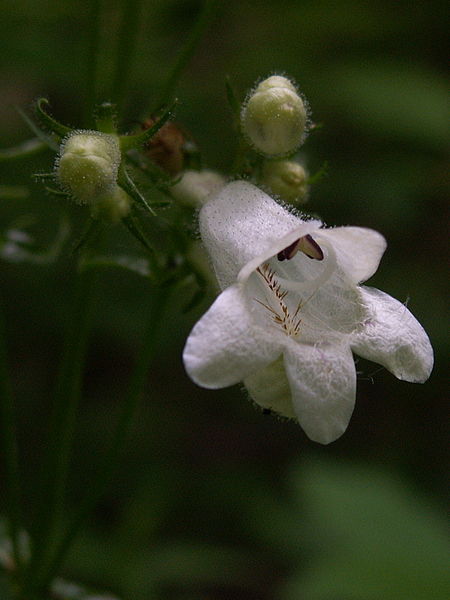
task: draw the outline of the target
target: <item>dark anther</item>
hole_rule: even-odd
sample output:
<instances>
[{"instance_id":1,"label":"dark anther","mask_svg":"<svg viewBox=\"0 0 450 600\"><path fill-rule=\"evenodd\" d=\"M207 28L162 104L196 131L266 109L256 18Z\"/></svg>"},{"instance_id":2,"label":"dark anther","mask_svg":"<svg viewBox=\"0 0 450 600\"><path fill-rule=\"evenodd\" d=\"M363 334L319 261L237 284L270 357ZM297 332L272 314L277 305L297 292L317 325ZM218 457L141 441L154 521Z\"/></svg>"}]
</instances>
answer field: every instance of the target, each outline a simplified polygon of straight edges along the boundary
<instances>
[{"instance_id":1,"label":"dark anther","mask_svg":"<svg viewBox=\"0 0 450 600\"><path fill-rule=\"evenodd\" d=\"M300 238L284 249L278 253L277 257L279 261L288 260L292 258L297 252L299 248L298 247L301 238Z\"/></svg>"},{"instance_id":2,"label":"dark anther","mask_svg":"<svg viewBox=\"0 0 450 600\"><path fill-rule=\"evenodd\" d=\"M295 241L277 254L278 261L288 260L292 259L298 251L302 251L307 256L312 259L319 260L323 260L324 256L322 250L315 240L308 234Z\"/></svg>"}]
</instances>

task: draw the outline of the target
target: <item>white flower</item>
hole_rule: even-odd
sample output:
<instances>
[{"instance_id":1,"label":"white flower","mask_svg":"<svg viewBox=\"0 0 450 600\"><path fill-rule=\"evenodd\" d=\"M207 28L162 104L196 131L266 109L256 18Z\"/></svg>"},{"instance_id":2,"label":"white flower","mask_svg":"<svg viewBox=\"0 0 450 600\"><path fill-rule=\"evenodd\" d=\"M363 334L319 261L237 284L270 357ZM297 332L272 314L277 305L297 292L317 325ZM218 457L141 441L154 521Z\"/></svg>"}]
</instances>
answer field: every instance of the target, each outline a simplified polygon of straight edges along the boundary
<instances>
[{"instance_id":1,"label":"white flower","mask_svg":"<svg viewBox=\"0 0 450 600\"><path fill-rule=\"evenodd\" d=\"M382 364L400 379L421 383L429 377L433 362L433 352L426 333L404 305L380 291L357 285L375 273L386 246L384 238L373 230L355 227L342 227L324 230L318 220L305 221L292 214L250 183L239 181L229 184L204 205L200 213L200 229L203 241L210 255L222 292L211 307L194 327L187 341L183 356L187 372L197 384L212 389L225 387L243 381L253 399L261 406L297 420L310 438L321 443L328 443L339 437L346 429L354 407L356 379L352 350L361 356Z\"/></svg>"}]
</instances>

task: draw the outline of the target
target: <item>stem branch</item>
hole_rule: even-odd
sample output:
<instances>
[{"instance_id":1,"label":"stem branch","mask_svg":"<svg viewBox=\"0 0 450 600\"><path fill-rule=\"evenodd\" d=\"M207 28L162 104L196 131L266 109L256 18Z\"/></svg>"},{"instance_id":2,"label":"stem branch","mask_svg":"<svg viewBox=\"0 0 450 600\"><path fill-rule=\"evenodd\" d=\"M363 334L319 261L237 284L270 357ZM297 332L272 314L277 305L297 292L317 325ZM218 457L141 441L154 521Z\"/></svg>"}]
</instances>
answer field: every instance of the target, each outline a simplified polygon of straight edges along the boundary
<instances>
[{"instance_id":1,"label":"stem branch","mask_svg":"<svg viewBox=\"0 0 450 600\"><path fill-rule=\"evenodd\" d=\"M112 99L117 105L119 115L120 115L125 101L125 97L128 90L132 69L132 63L134 56L142 11L143 0L122 0L121 5L121 20L118 45L112 84Z\"/></svg>"},{"instance_id":2,"label":"stem branch","mask_svg":"<svg viewBox=\"0 0 450 600\"><path fill-rule=\"evenodd\" d=\"M99 469L98 478L93 482L81 503L66 532L57 548L47 574L46 583L50 582L58 571L68 551L73 540L83 523L93 510L104 493L114 474L117 464L126 442L128 433L145 387L149 364L153 358L158 341L159 329L163 321L162 314L168 299L168 289L155 288L154 296L151 303L147 327L142 346L130 382L128 390L110 447L106 452Z\"/></svg>"},{"instance_id":3,"label":"stem branch","mask_svg":"<svg viewBox=\"0 0 450 600\"><path fill-rule=\"evenodd\" d=\"M16 567L20 571L22 564L19 543L21 520L21 496L19 467L14 410L14 402L11 383L9 377L7 362L7 355L5 335L5 329L3 323L3 314L0 314L0 448L4 458L5 474L5 485L9 532L13 549L13 554Z\"/></svg>"},{"instance_id":4,"label":"stem branch","mask_svg":"<svg viewBox=\"0 0 450 600\"><path fill-rule=\"evenodd\" d=\"M98 77L101 33L101 6L102 0L91 0L90 5L90 11L88 19L89 34L88 45L88 49L86 59L86 98L83 109L83 122L85 127L91 127L93 124L93 116L94 108L98 100L97 96L99 92L98 85Z\"/></svg>"},{"instance_id":5,"label":"stem branch","mask_svg":"<svg viewBox=\"0 0 450 600\"><path fill-rule=\"evenodd\" d=\"M29 576L33 589L41 589L41 580L45 573L60 532L64 511L67 482L78 407L81 395L82 376L93 304L93 292L94 271L89 269L77 273L72 313L68 326L60 371L56 389L54 410L50 428L50 437L45 458L42 481L43 486L33 539L33 553Z\"/></svg>"},{"instance_id":6,"label":"stem branch","mask_svg":"<svg viewBox=\"0 0 450 600\"><path fill-rule=\"evenodd\" d=\"M177 60L174 65L164 86L157 105L157 109L169 103L173 98L174 92L182 73L191 59L204 33L212 21L216 12L218 5L218 0L206 0L200 14L198 19L190 33L184 47L178 56Z\"/></svg>"}]
</instances>

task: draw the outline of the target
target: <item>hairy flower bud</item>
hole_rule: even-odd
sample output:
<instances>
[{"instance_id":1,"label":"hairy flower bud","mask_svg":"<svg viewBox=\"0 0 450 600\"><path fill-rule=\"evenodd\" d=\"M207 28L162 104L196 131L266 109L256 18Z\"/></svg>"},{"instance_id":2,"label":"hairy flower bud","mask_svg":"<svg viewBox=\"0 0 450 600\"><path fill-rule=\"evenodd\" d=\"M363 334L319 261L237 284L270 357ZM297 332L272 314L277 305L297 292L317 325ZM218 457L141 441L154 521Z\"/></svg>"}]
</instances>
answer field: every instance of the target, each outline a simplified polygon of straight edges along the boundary
<instances>
[{"instance_id":1,"label":"hairy flower bud","mask_svg":"<svg viewBox=\"0 0 450 600\"><path fill-rule=\"evenodd\" d=\"M91 211L92 216L109 222L115 223L128 215L132 200L130 196L120 187L118 185L114 185L112 189L97 196L95 202L92 206Z\"/></svg>"},{"instance_id":2,"label":"hairy flower bud","mask_svg":"<svg viewBox=\"0 0 450 600\"><path fill-rule=\"evenodd\" d=\"M242 130L258 152L268 156L274 156L290 154L298 148L304 139L307 116L307 108L292 82L287 78L280 76L271 76L260 83L249 96L242 110L241 117Z\"/></svg>"},{"instance_id":3,"label":"hairy flower bud","mask_svg":"<svg viewBox=\"0 0 450 600\"><path fill-rule=\"evenodd\" d=\"M173 196L181 203L193 207L201 206L212 193L217 193L220 188L224 186L226 182L223 176L214 171L205 169L201 171L187 170L183 173L182 178L171 189Z\"/></svg>"},{"instance_id":4,"label":"hairy flower bud","mask_svg":"<svg viewBox=\"0 0 450 600\"><path fill-rule=\"evenodd\" d=\"M307 182L307 174L303 166L296 162L287 160L267 161L263 168L261 183L269 187L272 193L278 196L283 200L290 202L302 203L306 201L308 189Z\"/></svg>"},{"instance_id":5,"label":"hairy flower bud","mask_svg":"<svg viewBox=\"0 0 450 600\"><path fill-rule=\"evenodd\" d=\"M114 189L121 159L119 144L116 136L105 134L95 131L86 130L84 131L73 131L63 142L55 166L57 178L62 188L72 195L75 200L83 204L95 204L99 196Z\"/></svg>"}]
</instances>

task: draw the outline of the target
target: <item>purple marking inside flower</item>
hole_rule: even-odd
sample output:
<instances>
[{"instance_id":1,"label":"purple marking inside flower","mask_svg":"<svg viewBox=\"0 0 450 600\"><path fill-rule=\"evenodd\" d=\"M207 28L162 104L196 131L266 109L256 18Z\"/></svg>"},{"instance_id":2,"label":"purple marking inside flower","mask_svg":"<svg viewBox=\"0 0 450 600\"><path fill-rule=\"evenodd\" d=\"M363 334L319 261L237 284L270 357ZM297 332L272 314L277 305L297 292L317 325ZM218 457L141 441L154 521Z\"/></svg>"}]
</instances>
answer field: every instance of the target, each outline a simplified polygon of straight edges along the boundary
<instances>
[{"instance_id":1,"label":"purple marking inside flower","mask_svg":"<svg viewBox=\"0 0 450 600\"><path fill-rule=\"evenodd\" d=\"M288 260L292 259L298 251L302 251L307 256L312 259L319 260L323 260L324 256L323 251L314 239L308 234L295 241L277 254L278 261Z\"/></svg>"}]
</instances>

